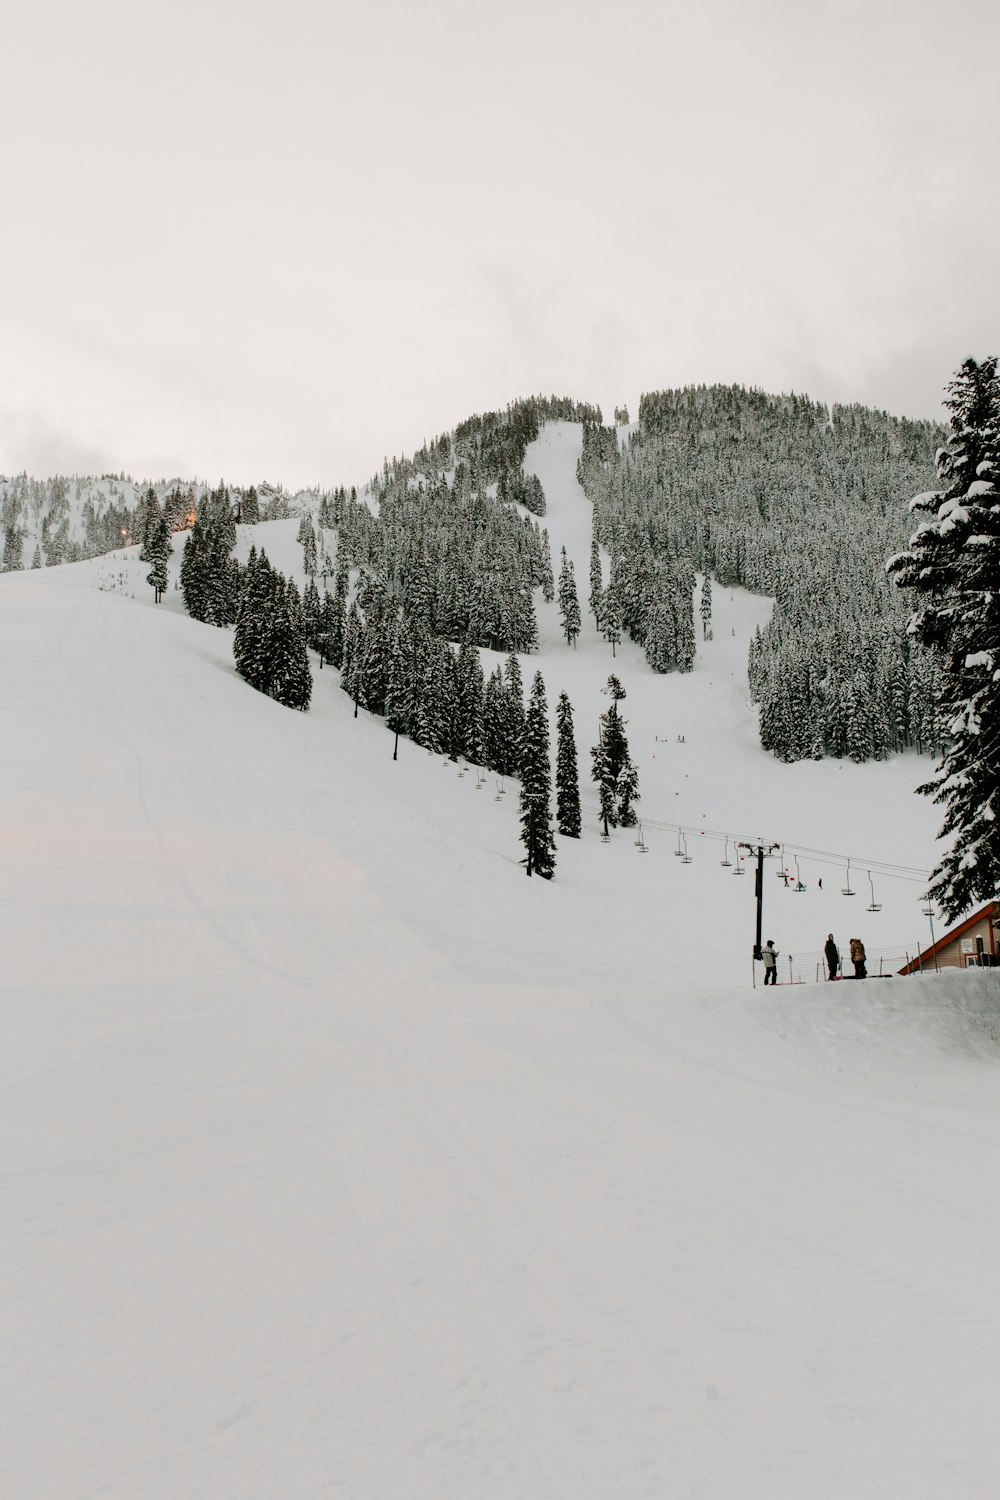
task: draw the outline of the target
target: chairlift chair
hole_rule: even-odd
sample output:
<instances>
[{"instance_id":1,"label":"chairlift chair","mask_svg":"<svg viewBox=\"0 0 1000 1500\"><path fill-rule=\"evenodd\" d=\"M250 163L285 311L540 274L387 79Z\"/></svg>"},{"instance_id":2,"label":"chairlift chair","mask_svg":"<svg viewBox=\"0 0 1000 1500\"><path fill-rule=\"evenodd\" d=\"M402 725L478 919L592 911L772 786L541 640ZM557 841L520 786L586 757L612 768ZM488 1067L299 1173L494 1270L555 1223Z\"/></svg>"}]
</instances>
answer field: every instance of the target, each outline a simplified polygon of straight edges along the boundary
<instances>
[{"instance_id":1,"label":"chairlift chair","mask_svg":"<svg viewBox=\"0 0 1000 1500\"><path fill-rule=\"evenodd\" d=\"M846 886L842 888L842 894L845 896L855 896L855 891L851 888L850 879L850 858L847 861Z\"/></svg>"},{"instance_id":2,"label":"chairlift chair","mask_svg":"<svg viewBox=\"0 0 1000 1500\"><path fill-rule=\"evenodd\" d=\"M724 858L720 862L721 867L731 867L732 862L728 858L728 838L725 838Z\"/></svg>"},{"instance_id":3,"label":"chairlift chair","mask_svg":"<svg viewBox=\"0 0 1000 1500\"><path fill-rule=\"evenodd\" d=\"M876 902L875 897L874 887L870 871L867 871L871 892L871 901L867 908L867 912L874 913L881 910L881 904Z\"/></svg>"}]
</instances>

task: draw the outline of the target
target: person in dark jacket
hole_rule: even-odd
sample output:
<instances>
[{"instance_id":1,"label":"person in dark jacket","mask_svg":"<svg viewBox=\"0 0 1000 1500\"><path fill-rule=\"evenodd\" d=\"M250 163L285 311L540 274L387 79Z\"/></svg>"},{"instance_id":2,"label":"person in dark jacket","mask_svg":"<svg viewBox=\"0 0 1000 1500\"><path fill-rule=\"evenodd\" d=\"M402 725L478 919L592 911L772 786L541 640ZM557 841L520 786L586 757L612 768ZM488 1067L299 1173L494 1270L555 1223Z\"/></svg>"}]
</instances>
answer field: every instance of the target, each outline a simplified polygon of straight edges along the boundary
<instances>
[{"instance_id":1,"label":"person in dark jacket","mask_svg":"<svg viewBox=\"0 0 1000 1500\"><path fill-rule=\"evenodd\" d=\"M850 953L855 971L854 975L855 979L862 979L867 978L866 961L866 952L863 944L859 938L851 938L850 943Z\"/></svg>"},{"instance_id":2,"label":"person in dark jacket","mask_svg":"<svg viewBox=\"0 0 1000 1500\"><path fill-rule=\"evenodd\" d=\"M770 984L777 985L777 966L776 962L778 954L774 946L773 940L769 939L762 951L764 966L764 985Z\"/></svg>"},{"instance_id":3,"label":"person in dark jacket","mask_svg":"<svg viewBox=\"0 0 1000 1500\"><path fill-rule=\"evenodd\" d=\"M840 954L832 933L830 933L824 948L824 952L831 981L836 979L840 960Z\"/></svg>"}]
</instances>

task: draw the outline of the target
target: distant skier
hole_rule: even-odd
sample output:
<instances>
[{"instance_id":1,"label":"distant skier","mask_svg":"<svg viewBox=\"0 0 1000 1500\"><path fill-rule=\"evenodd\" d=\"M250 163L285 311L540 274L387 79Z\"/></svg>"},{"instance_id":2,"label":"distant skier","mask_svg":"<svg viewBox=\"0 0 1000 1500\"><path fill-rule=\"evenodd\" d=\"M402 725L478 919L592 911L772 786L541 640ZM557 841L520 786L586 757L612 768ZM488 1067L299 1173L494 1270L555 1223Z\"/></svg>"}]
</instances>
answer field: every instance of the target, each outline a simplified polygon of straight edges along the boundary
<instances>
[{"instance_id":1,"label":"distant skier","mask_svg":"<svg viewBox=\"0 0 1000 1500\"><path fill-rule=\"evenodd\" d=\"M855 971L854 975L855 979L862 979L867 978L866 961L866 954L864 946L859 938L850 938L850 953Z\"/></svg>"},{"instance_id":2,"label":"distant skier","mask_svg":"<svg viewBox=\"0 0 1000 1500\"><path fill-rule=\"evenodd\" d=\"M764 975L764 985L770 984L777 985L777 961L778 951L775 947L773 941L769 939L763 949Z\"/></svg>"},{"instance_id":3,"label":"distant skier","mask_svg":"<svg viewBox=\"0 0 1000 1500\"><path fill-rule=\"evenodd\" d=\"M836 980L840 960L840 954L832 933L830 933L824 948L824 952L829 972L829 980Z\"/></svg>"}]
</instances>

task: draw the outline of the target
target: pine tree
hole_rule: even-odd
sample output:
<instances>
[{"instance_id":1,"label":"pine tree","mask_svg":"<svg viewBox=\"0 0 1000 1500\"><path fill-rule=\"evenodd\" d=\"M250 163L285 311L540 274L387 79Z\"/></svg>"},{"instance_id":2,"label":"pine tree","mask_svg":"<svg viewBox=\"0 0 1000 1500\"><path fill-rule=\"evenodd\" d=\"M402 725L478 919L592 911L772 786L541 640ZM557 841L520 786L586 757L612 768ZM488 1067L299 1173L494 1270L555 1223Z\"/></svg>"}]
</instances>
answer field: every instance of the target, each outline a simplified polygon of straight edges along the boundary
<instances>
[{"instance_id":1,"label":"pine tree","mask_svg":"<svg viewBox=\"0 0 1000 1500\"><path fill-rule=\"evenodd\" d=\"M557 759L556 768L557 826L560 834L567 837L579 838L581 829L580 796L577 757L571 703L565 691L559 695L557 707Z\"/></svg>"},{"instance_id":2,"label":"pine tree","mask_svg":"<svg viewBox=\"0 0 1000 1500\"><path fill-rule=\"evenodd\" d=\"M3 563L3 572L19 571L23 569L23 539L21 529L17 526L16 519L11 519L5 527Z\"/></svg>"},{"instance_id":3,"label":"pine tree","mask_svg":"<svg viewBox=\"0 0 1000 1500\"><path fill-rule=\"evenodd\" d=\"M303 626L307 645L312 649L318 650L322 618L322 607L319 593L314 580L310 577L303 592L302 599Z\"/></svg>"},{"instance_id":4,"label":"pine tree","mask_svg":"<svg viewBox=\"0 0 1000 1500\"><path fill-rule=\"evenodd\" d=\"M524 703L523 682L518 658L512 653L506 659L504 670L508 716L511 770L510 774L516 774L519 763L519 749L524 730Z\"/></svg>"},{"instance_id":5,"label":"pine tree","mask_svg":"<svg viewBox=\"0 0 1000 1500\"><path fill-rule=\"evenodd\" d=\"M567 558L566 548L561 548L561 566L558 591L559 607L563 630L569 644L574 646L580 633L582 621L575 582L575 574L572 561Z\"/></svg>"},{"instance_id":6,"label":"pine tree","mask_svg":"<svg viewBox=\"0 0 1000 1500\"><path fill-rule=\"evenodd\" d=\"M555 589L552 566L549 534L546 527L541 533L541 584L543 591L543 598L546 603L552 603L555 597Z\"/></svg>"},{"instance_id":7,"label":"pine tree","mask_svg":"<svg viewBox=\"0 0 1000 1500\"><path fill-rule=\"evenodd\" d=\"M387 726L394 737L393 759L398 761L398 742L400 735L409 733L412 695L407 672L400 630L393 632L389 657L388 676L385 699L385 717Z\"/></svg>"},{"instance_id":8,"label":"pine tree","mask_svg":"<svg viewBox=\"0 0 1000 1500\"><path fill-rule=\"evenodd\" d=\"M159 603L169 584L169 561L171 554L171 543L166 519L161 515L145 546L146 558L152 565L146 579L147 583L154 589L155 603Z\"/></svg>"},{"instance_id":9,"label":"pine tree","mask_svg":"<svg viewBox=\"0 0 1000 1500\"><path fill-rule=\"evenodd\" d=\"M598 541L596 535L592 537L589 572L589 607L594 617L597 628L601 629L601 614L604 590L603 576L600 558Z\"/></svg>"},{"instance_id":10,"label":"pine tree","mask_svg":"<svg viewBox=\"0 0 1000 1500\"><path fill-rule=\"evenodd\" d=\"M620 591L616 583L610 582L603 595L600 612L601 630L607 642L611 644L613 657L616 655L616 645L621 641L622 613L622 604Z\"/></svg>"},{"instance_id":11,"label":"pine tree","mask_svg":"<svg viewBox=\"0 0 1000 1500\"><path fill-rule=\"evenodd\" d=\"M40 544L36 543L36 545L32 556L31 567L32 569L41 568L42 565Z\"/></svg>"},{"instance_id":12,"label":"pine tree","mask_svg":"<svg viewBox=\"0 0 1000 1500\"><path fill-rule=\"evenodd\" d=\"M502 775L509 774L508 762L511 751L508 700L501 667L498 665L485 684L483 698L482 721L482 745L483 763L490 769Z\"/></svg>"},{"instance_id":13,"label":"pine tree","mask_svg":"<svg viewBox=\"0 0 1000 1500\"><path fill-rule=\"evenodd\" d=\"M712 589L710 576L706 573L704 577L699 608L703 629L703 640L708 641L713 639L712 620Z\"/></svg>"},{"instance_id":14,"label":"pine tree","mask_svg":"<svg viewBox=\"0 0 1000 1500\"><path fill-rule=\"evenodd\" d=\"M154 488L148 487L139 510L138 518L138 527L141 543L138 554L139 560L152 563L156 561L151 550L155 542L160 521L165 518Z\"/></svg>"},{"instance_id":15,"label":"pine tree","mask_svg":"<svg viewBox=\"0 0 1000 1500\"><path fill-rule=\"evenodd\" d=\"M941 666L941 708L950 741L932 779L918 789L946 809L940 836L954 835L952 844L936 866L929 891L951 922L978 901L992 900L1000 889L1000 624L1000 384L995 356L980 363L967 358L948 387L951 437L937 459L943 488L916 496L910 508L930 515L911 538L908 549L890 560L886 568L898 586L915 589L924 596L911 617L908 630L917 641L933 649Z\"/></svg>"},{"instance_id":16,"label":"pine tree","mask_svg":"<svg viewBox=\"0 0 1000 1500\"><path fill-rule=\"evenodd\" d=\"M555 842L551 824L551 772L549 756L549 733L544 683L540 672L536 671L529 697L521 748L521 776L520 799L521 839L526 851L523 863L529 876L535 873L547 879L551 879L555 869Z\"/></svg>"},{"instance_id":17,"label":"pine tree","mask_svg":"<svg viewBox=\"0 0 1000 1500\"><path fill-rule=\"evenodd\" d=\"M269 645L269 693L275 700L286 706L304 711L308 709L311 697L312 682L304 631L300 598L294 582L278 575L272 598L272 613Z\"/></svg>"},{"instance_id":18,"label":"pine tree","mask_svg":"<svg viewBox=\"0 0 1000 1500\"><path fill-rule=\"evenodd\" d=\"M240 506L240 522L245 525L254 525L260 522L260 511L258 491L252 486L243 495Z\"/></svg>"},{"instance_id":19,"label":"pine tree","mask_svg":"<svg viewBox=\"0 0 1000 1500\"><path fill-rule=\"evenodd\" d=\"M304 534L301 539L303 544L303 570L307 577L314 578L318 570L318 559L316 537L311 521L307 516L303 516Z\"/></svg>"},{"instance_id":20,"label":"pine tree","mask_svg":"<svg viewBox=\"0 0 1000 1500\"><path fill-rule=\"evenodd\" d=\"M627 694L618 678L612 674L605 690L612 698L611 706L601 717L600 741L592 750L592 776L598 787L601 817L606 837L610 826L634 826L636 819L633 804L639 799L637 770L632 763L625 731L626 721L620 717L618 706Z\"/></svg>"},{"instance_id":21,"label":"pine tree","mask_svg":"<svg viewBox=\"0 0 1000 1500\"><path fill-rule=\"evenodd\" d=\"M458 712L459 743L461 752L471 764L480 765L483 761L483 711L484 677L478 648L466 640L460 648L457 666Z\"/></svg>"}]
</instances>

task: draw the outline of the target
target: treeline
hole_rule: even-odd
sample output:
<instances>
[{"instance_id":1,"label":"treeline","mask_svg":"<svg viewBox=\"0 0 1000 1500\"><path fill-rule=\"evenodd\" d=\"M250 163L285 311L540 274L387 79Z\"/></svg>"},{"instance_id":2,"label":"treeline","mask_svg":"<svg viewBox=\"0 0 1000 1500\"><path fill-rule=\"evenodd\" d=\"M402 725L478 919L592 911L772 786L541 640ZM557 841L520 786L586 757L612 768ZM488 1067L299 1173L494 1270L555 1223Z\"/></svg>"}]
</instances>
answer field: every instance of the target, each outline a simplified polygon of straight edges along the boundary
<instances>
[{"instance_id":1,"label":"treeline","mask_svg":"<svg viewBox=\"0 0 1000 1500\"><path fill-rule=\"evenodd\" d=\"M761 744L785 761L825 755L878 758L910 746L933 752L939 748L938 669L931 655L906 634L906 609L884 576L883 559L900 548L908 534L906 497L933 482L933 459L944 429L857 406L827 408L801 396L776 397L738 387L698 387L646 395L640 403L639 430L622 450L613 429L586 426L579 477L594 506L595 534L618 562L622 593L636 595L624 619L632 637L656 651L657 631L650 629L650 605L674 616L660 626L669 642L665 658L683 670L693 655L694 629L684 598L698 572L776 599L772 618L751 644L748 666L751 693L761 709Z\"/></svg>"},{"instance_id":2,"label":"treeline","mask_svg":"<svg viewBox=\"0 0 1000 1500\"><path fill-rule=\"evenodd\" d=\"M53 566L100 556L143 540L150 509L165 520L170 533L190 528L210 487L203 484L161 480L139 485L123 476L73 477L58 476L41 482L23 474L12 477L0 477L0 528L3 532L0 571L15 571L25 567ZM291 498L280 489L266 484L247 488L228 487L226 491L238 519L250 525L259 520L280 519L296 513L303 497Z\"/></svg>"}]
</instances>

